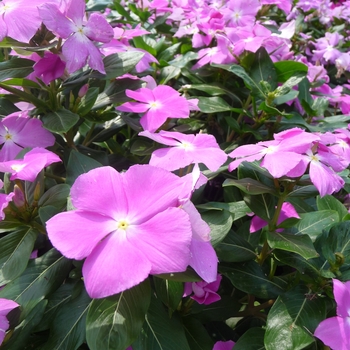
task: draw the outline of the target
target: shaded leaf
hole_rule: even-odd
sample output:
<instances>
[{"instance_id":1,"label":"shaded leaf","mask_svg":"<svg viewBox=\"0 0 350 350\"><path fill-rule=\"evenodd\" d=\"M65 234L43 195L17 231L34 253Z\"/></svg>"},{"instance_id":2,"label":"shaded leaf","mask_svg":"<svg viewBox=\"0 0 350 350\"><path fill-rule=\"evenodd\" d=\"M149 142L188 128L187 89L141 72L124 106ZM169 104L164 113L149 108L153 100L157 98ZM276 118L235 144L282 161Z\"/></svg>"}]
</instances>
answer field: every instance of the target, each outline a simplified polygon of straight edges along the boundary
<instances>
[{"instance_id":1,"label":"shaded leaf","mask_svg":"<svg viewBox=\"0 0 350 350\"><path fill-rule=\"evenodd\" d=\"M0 81L2 81L11 78L24 78L28 76L29 74L33 72L33 67L34 61L22 58L12 58L12 59L0 63Z\"/></svg>"},{"instance_id":2,"label":"shaded leaf","mask_svg":"<svg viewBox=\"0 0 350 350\"><path fill-rule=\"evenodd\" d=\"M68 131L76 124L79 119L79 115L76 114L64 108L60 108L62 109L45 114L42 118L43 123L45 128L51 132L60 133L64 133Z\"/></svg>"},{"instance_id":3,"label":"shaded leaf","mask_svg":"<svg viewBox=\"0 0 350 350\"><path fill-rule=\"evenodd\" d=\"M144 55L144 52L134 51L128 51L126 52L122 52L109 55L104 58L103 61L105 67L106 75L106 79L110 80L123 75L131 71L141 59Z\"/></svg>"}]
</instances>

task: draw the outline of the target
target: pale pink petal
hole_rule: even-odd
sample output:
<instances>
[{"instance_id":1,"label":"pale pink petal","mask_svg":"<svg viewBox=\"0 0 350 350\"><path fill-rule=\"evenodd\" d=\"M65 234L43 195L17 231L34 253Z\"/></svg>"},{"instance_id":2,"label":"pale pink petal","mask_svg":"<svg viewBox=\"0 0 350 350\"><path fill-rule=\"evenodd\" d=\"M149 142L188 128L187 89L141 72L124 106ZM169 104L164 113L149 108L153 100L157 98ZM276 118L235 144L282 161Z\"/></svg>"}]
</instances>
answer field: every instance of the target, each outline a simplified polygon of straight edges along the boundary
<instances>
[{"instance_id":1,"label":"pale pink petal","mask_svg":"<svg viewBox=\"0 0 350 350\"><path fill-rule=\"evenodd\" d=\"M285 175L299 164L300 160L300 155L296 153L292 152L282 152L278 151L271 154L266 154L260 165L268 170L271 175L275 178L279 178Z\"/></svg>"},{"instance_id":2,"label":"pale pink petal","mask_svg":"<svg viewBox=\"0 0 350 350\"><path fill-rule=\"evenodd\" d=\"M70 34L74 31L74 26L72 22L65 16L60 11L56 5L49 3L45 3L38 8L38 10L43 22L48 29L53 32L61 38L65 39L68 38Z\"/></svg>"},{"instance_id":3,"label":"pale pink petal","mask_svg":"<svg viewBox=\"0 0 350 350\"><path fill-rule=\"evenodd\" d=\"M69 73L72 73L81 68L85 66L90 53L89 52L88 46L93 43L84 35L79 33L75 33L74 35L70 36L64 44L62 48L62 52L65 58L67 63L66 67Z\"/></svg>"},{"instance_id":4,"label":"pale pink petal","mask_svg":"<svg viewBox=\"0 0 350 350\"><path fill-rule=\"evenodd\" d=\"M191 243L191 248L190 246L191 254L191 259L189 264L203 280L209 283L215 281L217 277L217 271L218 259L214 249L210 242L205 242L193 239Z\"/></svg>"},{"instance_id":5,"label":"pale pink petal","mask_svg":"<svg viewBox=\"0 0 350 350\"><path fill-rule=\"evenodd\" d=\"M325 344L331 348L335 350L346 350L350 349L350 336L349 338L350 330L350 326L349 317L345 318L337 317L331 317L321 322L315 330L314 335L321 340Z\"/></svg>"},{"instance_id":6,"label":"pale pink petal","mask_svg":"<svg viewBox=\"0 0 350 350\"><path fill-rule=\"evenodd\" d=\"M172 136L173 133L164 131L162 130L158 133L152 133L147 130L146 130L139 133L139 136L143 136L151 139L159 143L170 146L175 146L179 145L179 141L175 140Z\"/></svg>"},{"instance_id":7,"label":"pale pink petal","mask_svg":"<svg viewBox=\"0 0 350 350\"><path fill-rule=\"evenodd\" d=\"M147 130L151 132L155 132L158 128L164 124L167 119L167 114L163 113L158 110L149 110L140 118L140 123L144 130Z\"/></svg>"},{"instance_id":8,"label":"pale pink petal","mask_svg":"<svg viewBox=\"0 0 350 350\"><path fill-rule=\"evenodd\" d=\"M337 279L333 279L333 292L335 300L337 304L337 315L344 318L346 317L350 317L350 281L343 283Z\"/></svg>"},{"instance_id":9,"label":"pale pink petal","mask_svg":"<svg viewBox=\"0 0 350 350\"><path fill-rule=\"evenodd\" d=\"M69 258L80 260L88 256L92 251L99 244L102 239L117 229L117 222L109 217L96 213L78 210L74 210L57 214L46 222L46 226L49 238L54 247L60 251L64 255Z\"/></svg>"},{"instance_id":10,"label":"pale pink petal","mask_svg":"<svg viewBox=\"0 0 350 350\"><path fill-rule=\"evenodd\" d=\"M93 298L102 298L119 293L138 284L147 278L151 270L151 264L143 252L135 248L134 244L117 233L115 233L108 236L99 244L95 248L85 261L83 267L83 273L84 281L88 294Z\"/></svg>"},{"instance_id":11,"label":"pale pink petal","mask_svg":"<svg viewBox=\"0 0 350 350\"><path fill-rule=\"evenodd\" d=\"M124 189L128 200L129 221L141 223L146 221L156 214L168 208L177 206L178 201L178 197L181 192L182 182L181 178L165 170L147 165L135 165L128 170L123 176Z\"/></svg>"},{"instance_id":12,"label":"pale pink petal","mask_svg":"<svg viewBox=\"0 0 350 350\"><path fill-rule=\"evenodd\" d=\"M1 15L0 18L0 40L2 41L7 35L7 26L2 17Z\"/></svg>"},{"instance_id":13,"label":"pale pink petal","mask_svg":"<svg viewBox=\"0 0 350 350\"><path fill-rule=\"evenodd\" d=\"M86 44L89 54L87 62L90 67L95 70L99 71L100 73L105 74L105 70L102 58L102 55L98 48L95 46L93 42L89 41Z\"/></svg>"},{"instance_id":14,"label":"pale pink petal","mask_svg":"<svg viewBox=\"0 0 350 350\"><path fill-rule=\"evenodd\" d=\"M111 26L101 14L96 13L92 13L90 16L88 21L86 25L83 30L85 35L91 40L94 40L100 42L106 43L110 42L113 38L114 34L113 29Z\"/></svg>"},{"instance_id":15,"label":"pale pink petal","mask_svg":"<svg viewBox=\"0 0 350 350\"><path fill-rule=\"evenodd\" d=\"M267 222L261 218L255 215L252 219L251 221L250 228L250 233L256 232L257 231L264 227L269 223Z\"/></svg>"},{"instance_id":16,"label":"pale pink petal","mask_svg":"<svg viewBox=\"0 0 350 350\"><path fill-rule=\"evenodd\" d=\"M151 103L155 101L155 99L152 90L147 88L141 88L135 91L126 89L125 93L127 96L137 101L143 102L146 103Z\"/></svg>"},{"instance_id":17,"label":"pale pink petal","mask_svg":"<svg viewBox=\"0 0 350 350\"><path fill-rule=\"evenodd\" d=\"M130 235L127 229L128 240L134 247L143 252L151 263L152 267L150 273L154 274L178 272L185 271L188 265L190 258L190 244L192 236L190 223L188 215L184 211L179 208L169 208L162 212L157 214L146 222L137 226L134 231Z\"/></svg>"},{"instance_id":18,"label":"pale pink petal","mask_svg":"<svg viewBox=\"0 0 350 350\"><path fill-rule=\"evenodd\" d=\"M22 148L16 144L11 140L7 140L3 145L0 151L0 162L9 161L9 160L13 160L23 148Z\"/></svg>"},{"instance_id":19,"label":"pale pink petal","mask_svg":"<svg viewBox=\"0 0 350 350\"><path fill-rule=\"evenodd\" d=\"M83 19L85 14L85 1L83 0L71 0L68 8L65 14L68 18L72 19L75 24L80 27L83 23Z\"/></svg>"},{"instance_id":20,"label":"pale pink petal","mask_svg":"<svg viewBox=\"0 0 350 350\"><path fill-rule=\"evenodd\" d=\"M0 345L1 345L5 337L6 333L6 331L9 327L9 322L6 317L4 317L0 316Z\"/></svg>"},{"instance_id":21,"label":"pale pink petal","mask_svg":"<svg viewBox=\"0 0 350 350\"><path fill-rule=\"evenodd\" d=\"M178 169L183 168L193 163L194 163L194 158L192 152L186 152L186 150L182 148L175 147L173 148L162 148L157 150L153 152L151 158L149 162L150 165L158 167L165 169L169 171L173 171Z\"/></svg>"},{"instance_id":22,"label":"pale pink petal","mask_svg":"<svg viewBox=\"0 0 350 350\"><path fill-rule=\"evenodd\" d=\"M208 242L210 241L210 228L208 224L202 219L200 214L193 204L190 200L188 200L180 206L182 207L182 208L189 216L192 229L192 234L193 238L199 241Z\"/></svg>"},{"instance_id":23,"label":"pale pink petal","mask_svg":"<svg viewBox=\"0 0 350 350\"><path fill-rule=\"evenodd\" d=\"M71 189L71 195L72 203L75 208L92 212L94 211L110 217L115 217L119 215L123 217L127 216L128 205L123 185L123 178L121 174L111 167L102 167L91 170L87 173L80 175L74 183Z\"/></svg>"}]
</instances>

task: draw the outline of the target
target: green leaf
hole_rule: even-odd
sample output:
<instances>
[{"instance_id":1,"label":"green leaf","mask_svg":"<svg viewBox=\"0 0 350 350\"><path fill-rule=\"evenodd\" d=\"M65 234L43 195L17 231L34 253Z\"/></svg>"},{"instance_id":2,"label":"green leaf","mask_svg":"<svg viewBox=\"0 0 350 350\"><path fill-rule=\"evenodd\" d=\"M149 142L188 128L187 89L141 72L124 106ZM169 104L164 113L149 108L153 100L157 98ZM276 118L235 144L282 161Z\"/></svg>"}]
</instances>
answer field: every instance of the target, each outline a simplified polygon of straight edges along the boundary
<instances>
[{"instance_id":1,"label":"green leaf","mask_svg":"<svg viewBox=\"0 0 350 350\"><path fill-rule=\"evenodd\" d=\"M226 179L223 184L223 187L228 186L235 186L242 190L245 194L255 195L267 193L275 194L276 190L273 188L267 186L256 180L248 178L245 178L237 180L230 179Z\"/></svg>"},{"instance_id":2,"label":"green leaf","mask_svg":"<svg viewBox=\"0 0 350 350\"><path fill-rule=\"evenodd\" d=\"M70 186L66 184L59 184L52 187L44 193L42 197L39 200L38 205L39 207L48 206L53 206L57 208L58 209L63 209L67 203L67 199L69 195L70 191Z\"/></svg>"},{"instance_id":3,"label":"green leaf","mask_svg":"<svg viewBox=\"0 0 350 350\"><path fill-rule=\"evenodd\" d=\"M223 240L231 228L233 221L232 215L229 211L225 210L211 210L205 212L201 214L203 220L210 226L211 244L214 246Z\"/></svg>"},{"instance_id":4,"label":"green leaf","mask_svg":"<svg viewBox=\"0 0 350 350\"><path fill-rule=\"evenodd\" d=\"M254 81L248 74L244 69L244 68L239 65L228 65L212 64L213 67L221 68L231 72L239 77L243 79L243 80L251 91L254 96L259 97L265 97L265 94L261 86Z\"/></svg>"},{"instance_id":5,"label":"green leaf","mask_svg":"<svg viewBox=\"0 0 350 350\"><path fill-rule=\"evenodd\" d=\"M307 288L302 286L298 286L277 298L268 315L265 339L264 338L266 350L299 350L303 349L314 341L313 333L320 322L326 318L326 307L323 298L311 298L307 296L309 292Z\"/></svg>"},{"instance_id":6,"label":"green leaf","mask_svg":"<svg viewBox=\"0 0 350 350\"><path fill-rule=\"evenodd\" d=\"M39 302L61 285L65 279L66 279L71 268L71 261L67 259L54 249L52 249L41 257L33 260L30 260L26 269L22 274L3 288L0 292L0 298L6 298L14 300L21 305L22 310L21 319L25 319L27 316Z\"/></svg>"},{"instance_id":7,"label":"green leaf","mask_svg":"<svg viewBox=\"0 0 350 350\"><path fill-rule=\"evenodd\" d=\"M153 56L155 57L157 56L157 52L154 48L147 44L141 36L138 36L133 38L133 42L136 48L139 48L148 52Z\"/></svg>"},{"instance_id":8,"label":"green leaf","mask_svg":"<svg viewBox=\"0 0 350 350\"><path fill-rule=\"evenodd\" d=\"M110 80L123 75L131 71L141 59L144 55L144 52L134 51L129 51L127 52L122 52L113 54L106 56L103 60L105 68L106 74L106 79Z\"/></svg>"},{"instance_id":9,"label":"green leaf","mask_svg":"<svg viewBox=\"0 0 350 350\"><path fill-rule=\"evenodd\" d=\"M109 297L101 299L94 299L88 311L86 322L86 338L88 345L91 350L125 350L138 337L145 319L145 315L149 307L151 296L151 290L149 280L147 280L138 285L119 294Z\"/></svg>"},{"instance_id":10,"label":"green leaf","mask_svg":"<svg viewBox=\"0 0 350 350\"><path fill-rule=\"evenodd\" d=\"M170 315L176 310L179 304L182 299L184 292L184 286L182 282L178 282L170 280L154 277L153 280L157 296L161 299L163 303L169 307L170 311Z\"/></svg>"},{"instance_id":11,"label":"green leaf","mask_svg":"<svg viewBox=\"0 0 350 350\"><path fill-rule=\"evenodd\" d=\"M250 210L247 206L244 201L238 201L236 202L231 202L227 203L221 202L210 202L203 204L197 205L196 207L202 211L205 210L216 210L220 211L222 210L226 210L230 212L233 218L233 222L241 218L246 216L246 214L250 212Z\"/></svg>"},{"instance_id":12,"label":"green leaf","mask_svg":"<svg viewBox=\"0 0 350 350\"><path fill-rule=\"evenodd\" d=\"M255 297L266 299L275 298L284 292L287 285L285 284L281 284L281 280L272 280L268 279L261 267L257 262L253 261L249 261L242 264L235 263L231 263L229 267L221 267L220 271L224 275L229 278L232 284L237 288L245 292L257 296Z\"/></svg>"},{"instance_id":13,"label":"green leaf","mask_svg":"<svg viewBox=\"0 0 350 350\"><path fill-rule=\"evenodd\" d=\"M242 102L238 96L231 91L227 89L226 88L211 84L190 84L182 87L185 90L197 90L202 91L212 96L216 96L223 95L230 97L233 101L237 101L242 106Z\"/></svg>"},{"instance_id":14,"label":"green leaf","mask_svg":"<svg viewBox=\"0 0 350 350\"><path fill-rule=\"evenodd\" d=\"M194 282L203 280L197 275L197 273L190 267L189 266L185 272L174 273L162 274L153 275L155 276L163 279L168 280L179 282Z\"/></svg>"},{"instance_id":15,"label":"green leaf","mask_svg":"<svg viewBox=\"0 0 350 350\"><path fill-rule=\"evenodd\" d=\"M285 233L275 232L267 232L267 239L270 246L274 249L279 249L296 253L307 259L313 258L318 256L318 255L309 236L305 234L301 235L297 235Z\"/></svg>"},{"instance_id":16,"label":"green leaf","mask_svg":"<svg viewBox=\"0 0 350 350\"><path fill-rule=\"evenodd\" d=\"M181 74L181 68L175 65L169 65L167 66L162 68L160 72L160 84L167 84L168 81L174 78L175 78Z\"/></svg>"},{"instance_id":17,"label":"green leaf","mask_svg":"<svg viewBox=\"0 0 350 350\"><path fill-rule=\"evenodd\" d=\"M13 78L2 82L2 83L6 85L19 86L25 87L40 88L40 85L34 81L23 78Z\"/></svg>"},{"instance_id":18,"label":"green leaf","mask_svg":"<svg viewBox=\"0 0 350 350\"><path fill-rule=\"evenodd\" d=\"M39 208L38 213L43 226L45 226L47 221L60 212L60 211L58 208L51 205L47 205L49 206L41 207Z\"/></svg>"},{"instance_id":19,"label":"green leaf","mask_svg":"<svg viewBox=\"0 0 350 350\"><path fill-rule=\"evenodd\" d=\"M335 253L340 254L344 259L345 263L350 263L350 221L346 221L344 222L338 223L331 227L329 231L326 239L322 247L322 251L327 260L335 262L336 258Z\"/></svg>"},{"instance_id":20,"label":"green leaf","mask_svg":"<svg viewBox=\"0 0 350 350\"><path fill-rule=\"evenodd\" d=\"M249 242L248 242L243 238L237 234L231 229L227 235L222 242L221 242L215 247L218 257L220 261L233 262L242 262L252 260L256 258L256 254L254 249Z\"/></svg>"},{"instance_id":21,"label":"green leaf","mask_svg":"<svg viewBox=\"0 0 350 350\"><path fill-rule=\"evenodd\" d=\"M99 93L99 88L97 87L93 87L88 89L87 93L82 97L80 102L78 105L77 114L81 115L79 116L84 116L90 112L96 101Z\"/></svg>"},{"instance_id":22,"label":"green leaf","mask_svg":"<svg viewBox=\"0 0 350 350\"><path fill-rule=\"evenodd\" d=\"M33 72L33 67L34 61L22 58L11 58L13 59L3 62L0 63L0 81L3 81L10 78L24 78L28 76L29 74Z\"/></svg>"},{"instance_id":23,"label":"green leaf","mask_svg":"<svg viewBox=\"0 0 350 350\"><path fill-rule=\"evenodd\" d=\"M262 328L256 327L254 327L247 330L238 340L235 344L234 347L235 350L265 350L264 341L265 330Z\"/></svg>"},{"instance_id":24,"label":"green leaf","mask_svg":"<svg viewBox=\"0 0 350 350\"><path fill-rule=\"evenodd\" d=\"M339 217L338 213L334 210L322 210L320 211L307 213L305 214L300 214L301 219L296 225L297 234L307 234L314 241L321 232L326 229L335 223L339 221Z\"/></svg>"},{"instance_id":25,"label":"green leaf","mask_svg":"<svg viewBox=\"0 0 350 350\"><path fill-rule=\"evenodd\" d=\"M323 197L317 196L316 201L317 207L319 211L324 210L333 210L337 211L340 219L341 221L348 213L348 212L345 206L338 200L334 197L330 195L327 195Z\"/></svg>"},{"instance_id":26,"label":"green leaf","mask_svg":"<svg viewBox=\"0 0 350 350\"><path fill-rule=\"evenodd\" d=\"M50 131L56 133L64 133L68 131L77 123L79 119L79 115L76 114L64 108L60 108L62 109L45 114L42 118L43 123L45 128Z\"/></svg>"},{"instance_id":27,"label":"green leaf","mask_svg":"<svg viewBox=\"0 0 350 350\"><path fill-rule=\"evenodd\" d=\"M276 69L273 62L270 57L265 48L261 47L256 51L254 61L251 67L250 76L254 81L256 85L260 85L260 82L267 82L271 87L270 91L276 90L277 86L277 76Z\"/></svg>"},{"instance_id":28,"label":"green leaf","mask_svg":"<svg viewBox=\"0 0 350 350\"><path fill-rule=\"evenodd\" d=\"M270 194L266 194L257 195L251 196L253 195L246 195L244 196L244 200L247 205L251 210L253 212L258 216L268 222L271 220L274 214L276 202L275 197Z\"/></svg>"},{"instance_id":29,"label":"green leaf","mask_svg":"<svg viewBox=\"0 0 350 350\"><path fill-rule=\"evenodd\" d=\"M80 286L80 292L77 297L73 298L63 305L58 311L54 319L52 320L49 339L41 349L42 350L76 350L85 340L85 327L86 317L91 301L85 290L83 283L81 281Z\"/></svg>"},{"instance_id":30,"label":"green leaf","mask_svg":"<svg viewBox=\"0 0 350 350\"><path fill-rule=\"evenodd\" d=\"M0 285L3 286L16 278L24 271L27 265L35 243L38 234L37 230L27 227L29 228L21 228L11 233L0 239L0 244L1 248L0 253Z\"/></svg>"},{"instance_id":31,"label":"green leaf","mask_svg":"<svg viewBox=\"0 0 350 350\"><path fill-rule=\"evenodd\" d=\"M304 64L299 62L293 61L279 61L274 63L274 65L276 69L278 82L284 83L285 82L293 76L297 74L302 74L306 75L308 71L308 67Z\"/></svg>"},{"instance_id":32,"label":"green leaf","mask_svg":"<svg viewBox=\"0 0 350 350\"><path fill-rule=\"evenodd\" d=\"M66 182L67 184L72 185L78 176L91 170L102 166L102 164L93 159L78 152L74 150L72 150L69 156L69 158L67 166L67 173Z\"/></svg>"},{"instance_id":33,"label":"green leaf","mask_svg":"<svg viewBox=\"0 0 350 350\"><path fill-rule=\"evenodd\" d=\"M175 312L170 319L160 300L152 296L151 304L147 313L143 329L137 340L132 345L132 350L142 350L146 349L159 350L190 350L186 337L184 328L179 317Z\"/></svg>"},{"instance_id":34,"label":"green leaf","mask_svg":"<svg viewBox=\"0 0 350 350\"><path fill-rule=\"evenodd\" d=\"M1 350L8 350L21 349L26 350L33 349L30 338L31 334L35 328L39 323L43 317L44 312L47 304L47 300L41 300L26 317L15 329L8 342L7 342L1 346Z\"/></svg>"},{"instance_id":35,"label":"green leaf","mask_svg":"<svg viewBox=\"0 0 350 350\"><path fill-rule=\"evenodd\" d=\"M190 317L185 317L183 320L185 333L189 346L191 350L212 350L214 345L213 341L204 327L196 318Z\"/></svg>"}]
</instances>

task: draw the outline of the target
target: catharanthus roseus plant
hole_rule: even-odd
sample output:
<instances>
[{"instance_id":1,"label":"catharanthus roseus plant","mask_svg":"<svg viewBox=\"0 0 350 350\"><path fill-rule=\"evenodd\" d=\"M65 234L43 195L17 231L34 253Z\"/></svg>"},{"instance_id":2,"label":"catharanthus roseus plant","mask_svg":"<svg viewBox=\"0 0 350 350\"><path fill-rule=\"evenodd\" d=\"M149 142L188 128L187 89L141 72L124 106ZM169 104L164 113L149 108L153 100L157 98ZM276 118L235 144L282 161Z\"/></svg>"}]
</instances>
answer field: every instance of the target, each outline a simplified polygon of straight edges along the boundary
<instances>
[{"instance_id":1,"label":"catharanthus roseus plant","mask_svg":"<svg viewBox=\"0 0 350 350\"><path fill-rule=\"evenodd\" d=\"M350 1L318 0L181 1L177 0L49 1L0 0L0 350L34 349L105 350L218 350L245 349L288 350L349 349L350 213L350 57L348 39L350 28Z\"/></svg>"}]
</instances>

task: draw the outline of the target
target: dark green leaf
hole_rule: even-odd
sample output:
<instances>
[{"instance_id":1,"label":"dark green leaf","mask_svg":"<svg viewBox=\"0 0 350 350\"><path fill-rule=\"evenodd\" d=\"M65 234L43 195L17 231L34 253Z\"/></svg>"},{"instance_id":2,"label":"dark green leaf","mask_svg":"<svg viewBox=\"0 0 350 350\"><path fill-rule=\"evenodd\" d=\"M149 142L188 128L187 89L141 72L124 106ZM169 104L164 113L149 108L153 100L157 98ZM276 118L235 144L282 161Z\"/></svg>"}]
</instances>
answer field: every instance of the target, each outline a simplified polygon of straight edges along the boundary
<instances>
[{"instance_id":1,"label":"dark green leaf","mask_svg":"<svg viewBox=\"0 0 350 350\"><path fill-rule=\"evenodd\" d=\"M32 349L32 345L30 343L30 335L33 331L36 326L38 325L42 318L47 304L47 300L43 300L39 301L26 317L21 324L16 327L9 341L4 344L1 348L3 350L9 350L20 349L27 350Z\"/></svg>"},{"instance_id":2,"label":"dark green leaf","mask_svg":"<svg viewBox=\"0 0 350 350\"><path fill-rule=\"evenodd\" d=\"M141 59L144 55L144 52L134 51L128 51L126 52L122 52L113 54L106 56L103 60L105 68L106 74L106 79L110 80L123 75L131 71Z\"/></svg>"},{"instance_id":3,"label":"dark green leaf","mask_svg":"<svg viewBox=\"0 0 350 350\"><path fill-rule=\"evenodd\" d=\"M154 277L154 284L157 295L162 301L166 305L170 308L170 315L178 307L184 293L184 286L182 282L178 282L170 280Z\"/></svg>"},{"instance_id":4,"label":"dark green leaf","mask_svg":"<svg viewBox=\"0 0 350 350\"><path fill-rule=\"evenodd\" d=\"M254 81L257 86L262 82L267 82L271 87L270 91L276 90L277 86L277 76L276 69L273 62L270 57L265 48L261 47L256 51L255 56L253 63L251 67L250 76Z\"/></svg>"},{"instance_id":5,"label":"dark green leaf","mask_svg":"<svg viewBox=\"0 0 350 350\"><path fill-rule=\"evenodd\" d=\"M66 183L70 185L72 185L78 176L91 170L102 166L103 165L92 158L91 158L80 153L76 151L72 150L70 154L67 166L67 174Z\"/></svg>"},{"instance_id":6,"label":"dark green leaf","mask_svg":"<svg viewBox=\"0 0 350 350\"><path fill-rule=\"evenodd\" d=\"M160 300L152 296L151 304L147 313L145 323L142 331L138 339L132 345L132 350L142 350L146 349L159 350L190 350L186 337L184 328L179 317L175 312L170 319Z\"/></svg>"},{"instance_id":7,"label":"dark green leaf","mask_svg":"<svg viewBox=\"0 0 350 350\"><path fill-rule=\"evenodd\" d=\"M10 78L24 78L28 76L29 74L33 72L33 67L34 61L22 58L11 58L13 59L3 62L0 63L0 81L3 81Z\"/></svg>"},{"instance_id":8,"label":"dark green leaf","mask_svg":"<svg viewBox=\"0 0 350 350\"><path fill-rule=\"evenodd\" d=\"M25 319L27 316L39 302L56 289L67 277L68 273L71 268L71 261L65 258L54 249L52 249L41 257L33 260L30 260L26 269L22 274L3 288L0 292L0 298L6 298L14 300L21 305L22 311L21 318Z\"/></svg>"},{"instance_id":9,"label":"dark green leaf","mask_svg":"<svg viewBox=\"0 0 350 350\"><path fill-rule=\"evenodd\" d=\"M326 307L323 298L311 298L307 296L309 292L307 288L302 286L298 286L277 298L268 315L266 332L265 337L265 344L266 350L299 350L303 349L314 341L313 332L321 321L325 319L326 315Z\"/></svg>"},{"instance_id":10,"label":"dark green leaf","mask_svg":"<svg viewBox=\"0 0 350 350\"><path fill-rule=\"evenodd\" d=\"M237 288L247 293L255 295L256 297L266 299L275 298L284 292L286 284L281 284L281 280L270 280L266 275L259 264L254 261L249 261L241 264L236 263L232 263L229 267L221 267L220 271L224 275L229 278L232 284Z\"/></svg>"},{"instance_id":11,"label":"dark green leaf","mask_svg":"<svg viewBox=\"0 0 350 350\"><path fill-rule=\"evenodd\" d=\"M55 317L52 321L52 325L50 331L50 336L47 343L40 349L45 350L76 350L85 340L85 324L87 312L90 305L91 301L85 290L83 283L80 283L80 294L63 305L58 311Z\"/></svg>"},{"instance_id":12,"label":"dark green leaf","mask_svg":"<svg viewBox=\"0 0 350 350\"><path fill-rule=\"evenodd\" d=\"M244 178L242 179L237 180L227 179L223 184L223 186L235 186L242 190L243 192L248 194L255 195L267 193L275 194L276 192L277 191L273 188L267 186L256 180L248 178Z\"/></svg>"},{"instance_id":13,"label":"dark green leaf","mask_svg":"<svg viewBox=\"0 0 350 350\"><path fill-rule=\"evenodd\" d=\"M60 212L60 211L58 208L51 205L47 205L49 206L41 207L40 207L38 211L39 215L41 221L43 226L45 226L47 221Z\"/></svg>"},{"instance_id":14,"label":"dark green leaf","mask_svg":"<svg viewBox=\"0 0 350 350\"><path fill-rule=\"evenodd\" d=\"M265 350L264 341L265 330L262 328L254 327L252 328L251 328L241 336L234 346L234 350Z\"/></svg>"},{"instance_id":15,"label":"dark green leaf","mask_svg":"<svg viewBox=\"0 0 350 350\"><path fill-rule=\"evenodd\" d=\"M313 244L309 236L305 234L301 235L297 235L285 233L275 232L268 232L267 235L268 242L271 248L284 250L296 253L307 259L313 258L318 256L318 254L313 246Z\"/></svg>"},{"instance_id":16,"label":"dark green leaf","mask_svg":"<svg viewBox=\"0 0 350 350\"><path fill-rule=\"evenodd\" d=\"M86 338L88 345L91 350L124 350L135 341L141 330L145 319L145 315L149 307L151 295L151 290L148 278L146 281L138 285L119 294L109 297L101 299L94 299L88 311L86 322Z\"/></svg>"},{"instance_id":17,"label":"dark green leaf","mask_svg":"<svg viewBox=\"0 0 350 350\"><path fill-rule=\"evenodd\" d=\"M315 240L322 232L324 230L332 225L337 222L339 222L339 217L338 213L334 210L322 210L320 211L307 213L305 214L300 214L301 219L296 226L295 225L298 234L305 234L309 235L312 240Z\"/></svg>"},{"instance_id":18,"label":"dark green leaf","mask_svg":"<svg viewBox=\"0 0 350 350\"><path fill-rule=\"evenodd\" d=\"M91 87L93 88L88 89L87 93L83 96L78 106L77 112L80 116L84 116L88 113L90 112L96 101L99 93L99 88L95 87Z\"/></svg>"},{"instance_id":19,"label":"dark green leaf","mask_svg":"<svg viewBox=\"0 0 350 350\"><path fill-rule=\"evenodd\" d=\"M259 195L246 195L244 196L244 200L247 205L251 210L253 212L258 216L268 222L272 219L274 214L276 202L275 197L270 194L263 194Z\"/></svg>"},{"instance_id":20,"label":"dark green leaf","mask_svg":"<svg viewBox=\"0 0 350 350\"><path fill-rule=\"evenodd\" d=\"M38 234L37 230L28 227L17 230L0 239L0 244L1 248L0 253L0 285L3 286L16 278L24 271L28 263L28 261L33 250L34 244Z\"/></svg>"},{"instance_id":21,"label":"dark green leaf","mask_svg":"<svg viewBox=\"0 0 350 350\"><path fill-rule=\"evenodd\" d=\"M185 332L188 343L191 350L212 350L214 344L211 338L208 333L204 327L196 318L187 317L183 319Z\"/></svg>"},{"instance_id":22,"label":"dark green leaf","mask_svg":"<svg viewBox=\"0 0 350 350\"><path fill-rule=\"evenodd\" d=\"M49 206L47 205L53 206L59 209L61 209L66 205L70 190L70 186L66 184L59 184L52 187L44 193L42 197L39 200L38 205L39 207L44 206Z\"/></svg>"},{"instance_id":23,"label":"dark green leaf","mask_svg":"<svg viewBox=\"0 0 350 350\"><path fill-rule=\"evenodd\" d=\"M161 69L160 76L160 84L165 84L170 80L180 75L181 73L181 68L177 67L179 66L171 65L169 65Z\"/></svg>"},{"instance_id":24,"label":"dark green leaf","mask_svg":"<svg viewBox=\"0 0 350 350\"><path fill-rule=\"evenodd\" d=\"M242 262L252 260L256 258L256 254L253 247L243 238L231 230L224 239L223 241L218 244L215 248L220 261L233 262Z\"/></svg>"},{"instance_id":25,"label":"dark green leaf","mask_svg":"<svg viewBox=\"0 0 350 350\"><path fill-rule=\"evenodd\" d=\"M79 115L76 114L64 108L60 108L62 109L45 114L42 118L43 123L45 128L52 132L59 133L64 133L68 131L76 124L79 119Z\"/></svg>"},{"instance_id":26,"label":"dark green leaf","mask_svg":"<svg viewBox=\"0 0 350 350\"><path fill-rule=\"evenodd\" d=\"M316 199L317 207L319 211L324 210L333 210L337 211L340 219L341 221L348 213L348 212L345 206L338 200L334 197L330 195L327 195L321 198L319 195Z\"/></svg>"}]
</instances>

